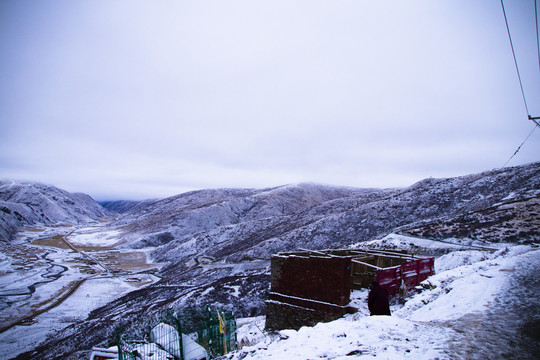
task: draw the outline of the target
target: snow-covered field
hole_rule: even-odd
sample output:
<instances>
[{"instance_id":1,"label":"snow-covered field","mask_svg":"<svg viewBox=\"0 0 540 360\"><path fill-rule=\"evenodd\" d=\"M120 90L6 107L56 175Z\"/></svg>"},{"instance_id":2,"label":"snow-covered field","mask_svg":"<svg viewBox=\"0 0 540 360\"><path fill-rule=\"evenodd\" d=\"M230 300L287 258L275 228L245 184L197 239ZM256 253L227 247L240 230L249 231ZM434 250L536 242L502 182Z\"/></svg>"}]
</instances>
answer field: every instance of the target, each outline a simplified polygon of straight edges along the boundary
<instances>
[{"instance_id":1,"label":"snow-covered field","mask_svg":"<svg viewBox=\"0 0 540 360\"><path fill-rule=\"evenodd\" d=\"M114 246L118 241L120 235L120 231L116 230L103 231L100 227L96 228L85 228L76 230L70 237L70 241L75 245L96 246Z\"/></svg>"},{"instance_id":2,"label":"snow-covered field","mask_svg":"<svg viewBox=\"0 0 540 360\"><path fill-rule=\"evenodd\" d=\"M64 328L75 322L84 320L92 310L104 305L134 289L119 278L109 278L107 279L98 279L87 281L73 294L65 301L60 305L34 318L35 323L28 326L16 326L0 335L0 359L10 359L18 354L31 349L47 338L51 334Z\"/></svg>"},{"instance_id":3,"label":"snow-covered field","mask_svg":"<svg viewBox=\"0 0 540 360\"><path fill-rule=\"evenodd\" d=\"M111 245L117 242L114 231L100 232L98 227L78 228L68 227L64 228L46 228L41 231L28 231L20 233L14 244L5 247L0 255L0 328L4 329L0 334L0 359L9 359L33 348L53 333L77 322L84 321L90 312L140 287L156 282L158 278L152 274L139 272L150 268L148 264L144 263L145 255L141 253L141 261L129 261L129 264L121 264L118 250L109 251ZM92 251L75 251L68 246L62 246L64 236L75 246L97 247ZM30 320L24 325L11 326L24 318ZM120 273L115 272L120 266L132 270ZM99 246L107 247L104 251L99 251ZM99 264L93 259L100 259ZM133 255L134 251L126 254Z\"/></svg>"},{"instance_id":4,"label":"snow-covered field","mask_svg":"<svg viewBox=\"0 0 540 360\"><path fill-rule=\"evenodd\" d=\"M471 338L486 338L481 334L499 326L502 335L515 336L516 342L523 337L518 327L513 328L501 318L501 323L493 323L493 316L487 316L494 312L498 299L505 298L507 303L511 304L515 295L508 291L516 280L518 274L536 274L540 266L540 250L536 246L507 246L495 252L472 250L453 252L436 259L438 273L422 283L422 290L414 291L403 305L396 304L391 307L392 316L368 316L366 299L367 291L353 293L352 305L359 307L359 312L329 323L320 323L314 327L304 327L297 331L285 330L275 333L263 333L264 318L256 318L251 321L244 319L239 324L239 341L244 347L234 353L227 355L227 359L344 359L359 358L402 359L464 359L507 358L503 351L508 351L508 341L495 335L491 341L469 344ZM531 284L532 295L527 300L533 308L538 308L540 292L537 284ZM521 314L523 322L529 315L540 321L540 314L534 310L532 314ZM530 358L528 354L520 354L518 348L509 350L518 352L509 358ZM468 326L472 319L481 319L475 329ZM494 357L485 355L492 353Z\"/></svg>"},{"instance_id":5,"label":"snow-covered field","mask_svg":"<svg viewBox=\"0 0 540 360\"><path fill-rule=\"evenodd\" d=\"M512 348L514 339L525 339L520 326L527 320L540 323L539 303L540 295L539 280L529 286L526 280L537 277L540 272L540 248L530 245L491 244L492 250L464 249L474 244L466 240L455 239L444 243L393 234L377 242L371 242L370 246L388 246L398 248L443 248L451 251L435 260L436 274L422 283L418 289L411 289L404 302L395 301L391 307L392 316L369 316L366 302L368 291L352 291L350 304L360 311L329 323L321 323L313 327L269 333L264 330L264 317L238 319L238 338L240 350L222 357L226 359L343 359L362 358L399 359L475 359L494 358L485 354L501 354L502 358L535 358L519 352L522 347ZM16 243L13 252L0 254L0 297L18 291L22 293L30 286L44 280L43 276L63 270L59 278L36 286L35 293L15 299L24 306L3 305L0 309L0 318L8 319L15 313L21 315L41 299L55 298L62 289L75 281L85 280L64 302L38 316L27 326L15 326L0 334L0 359L9 359L36 346L50 335L76 322L83 321L91 311L141 286L154 282L156 278L149 274L137 274L138 282L132 282L135 275L115 276L95 265L84 263L81 253L66 249L28 245L33 239L63 235L74 245L109 246L115 242L115 232L101 232L94 228L71 229L67 228L25 233ZM517 356L507 356L508 348L517 351ZM225 264L207 264L206 267L214 268ZM88 273L88 269L94 269L97 273ZM526 290L527 296L520 296Z\"/></svg>"}]
</instances>

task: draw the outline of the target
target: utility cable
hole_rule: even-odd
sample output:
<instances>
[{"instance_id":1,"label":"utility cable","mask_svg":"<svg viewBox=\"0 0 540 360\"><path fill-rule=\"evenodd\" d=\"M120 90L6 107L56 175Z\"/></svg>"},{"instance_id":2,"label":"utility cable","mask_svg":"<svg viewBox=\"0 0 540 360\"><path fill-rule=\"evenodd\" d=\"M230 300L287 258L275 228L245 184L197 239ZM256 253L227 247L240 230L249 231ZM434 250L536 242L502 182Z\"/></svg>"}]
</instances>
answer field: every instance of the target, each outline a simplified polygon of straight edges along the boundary
<instances>
[{"instance_id":1,"label":"utility cable","mask_svg":"<svg viewBox=\"0 0 540 360\"><path fill-rule=\"evenodd\" d=\"M507 30L511 46L513 56L516 69L522 94L523 99L525 106L526 111L528 116L530 114L528 108L521 78L515 52L514 47L509 28L509 26L505 9L503 2L503 0L501 0L501 4L503 12Z\"/></svg>"},{"instance_id":2,"label":"utility cable","mask_svg":"<svg viewBox=\"0 0 540 360\"><path fill-rule=\"evenodd\" d=\"M529 138L536 129L536 128L540 127L540 125L536 124L532 130L529 134L517 149L514 153L506 162L503 167L503 168L507 166L507 165L512 159L520 150L521 148Z\"/></svg>"},{"instance_id":3,"label":"utility cable","mask_svg":"<svg viewBox=\"0 0 540 360\"><path fill-rule=\"evenodd\" d=\"M537 127L540 127L540 124L537 120L540 118L534 117L530 115L525 95L522 81L518 65L514 47L510 31L506 13L504 5L503 0L501 0L501 4L505 21L506 26L509 39L512 51L515 66L517 74L525 107L527 113L528 119L533 121L535 125L532 130L525 139L519 146L510 158L506 162L503 167L506 167L509 162L515 157L525 143L530 137ZM539 70L540 68L540 40L538 22L538 13L537 0L535 0L535 20L536 26L537 44L539 64Z\"/></svg>"},{"instance_id":4,"label":"utility cable","mask_svg":"<svg viewBox=\"0 0 540 360\"><path fill-rule=\"evenodd\" d=\"M540 34L538 31L538 5L536 2L536 0L534 0L534 19L536 22L536 48L538 51L538 70L540 70Z\"/></svg>"}]
</instances>

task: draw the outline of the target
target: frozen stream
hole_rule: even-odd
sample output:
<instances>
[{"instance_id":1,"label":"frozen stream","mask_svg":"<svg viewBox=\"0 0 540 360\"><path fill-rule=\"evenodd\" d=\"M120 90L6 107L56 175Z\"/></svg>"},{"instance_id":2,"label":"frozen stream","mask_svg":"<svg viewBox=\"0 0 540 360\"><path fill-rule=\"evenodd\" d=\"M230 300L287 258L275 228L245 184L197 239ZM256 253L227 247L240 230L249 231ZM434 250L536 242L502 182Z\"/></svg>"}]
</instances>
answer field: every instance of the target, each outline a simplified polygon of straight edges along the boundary
<instances>
[{"instance_id":1,"label":"frozen stream","mask_svg":"<svg viewBox=\"0 0 540 360\"><path fill-rule=\"evenodd\" d=\"M52 228L37 232L25 232L13 243L2 248L0 252L0 344L0 359L9 359L36 346L47 337L76 322L84 321L91 311L123 295L157 281L157 276L144 272L153 266L145 263L145 256L133 252L127 253L116 250L104 241L115 242L114 233L104 232L99 227L72 229L74 228ZM67 242L68 236L77 242L73 245ZM78 249L85 249L84 253Z\"/></svg>"},{"instance_id":2,"label":"frozen stream","mask_svg":"<svg viewBox=\"0 0 540 360\"><path fill-rule=\"evenodd\" d=\"M4 332L19 322L29 320L54 306L63 300L87 275L80 273L75 262L76 255L71 252L55 249L46 249L30 246L24 242L15 245L3 247L0 262L0 333Z\"/></svg>"},{"instance_id":3,"label":"frozen stream","mask_svg":"<svg viewBox=\"0 0 540 360\"><path fill-rule=\"evenodd\" d=\"M8 289L4 290L0 290L0 300L4 303L12 303L17 300L9 301L10 297L15 297L34 294L38 285L49 283L59 279L64 272L68 271L68 267L53 262L55 261L47 258L49 254L47 251L41 258L47 262L49 266L46 270L45 268L46 273L40 275L43 278L47 280L38 281L29 285L25 285L28 291L18 292L22 288Z\"/></svg>"},{"instance_id":4,"label":"frozen stream","mask_svg":"<svg viewBox=\"0 0 540 360\"><path fill-rule=\"evenodd\" d=\"M0 326L0 333L8 330L17 324L23 321L31 319L54 305L53 300L61 301L52 297L41 303L49 306L36 308L30 304L40 303L39 299L35 302L32 298L36 292L37 287L54 282L61 278L63 274L70 269L66 266L55 263L55 261L47 258L49 251L41 255L41 259L47 263L48 267L39 272L45 271L38 277L35 275L28 278L31 281L21 287L4 289L3 291L0 291L0 299L1 309L10 314L2 314Z\"/></svg>"}]
</instances>

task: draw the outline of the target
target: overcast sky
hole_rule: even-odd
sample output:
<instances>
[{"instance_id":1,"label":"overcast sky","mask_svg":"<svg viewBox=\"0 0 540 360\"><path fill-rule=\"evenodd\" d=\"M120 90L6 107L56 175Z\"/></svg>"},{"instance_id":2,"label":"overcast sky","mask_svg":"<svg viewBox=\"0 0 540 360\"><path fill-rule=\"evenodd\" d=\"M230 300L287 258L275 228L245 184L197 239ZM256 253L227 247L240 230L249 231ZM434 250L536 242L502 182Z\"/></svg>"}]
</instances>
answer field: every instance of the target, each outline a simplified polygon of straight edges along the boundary
<instances>
[{"instance_id":1,"label":"overcast sky","mask_svg":"<svg viewBox=\"0 0 540 360\"><path fill-rule=\"evenodd\" d=\"M85 192L99 200L166 197L194 189L225 187L266 187L301 182L310 182L359 187L386 187L407 186L426 177L451 177L502 167L535 126L527 117L499 0L320 1L267 1L1 0L0 9L0 178L45 182L73 192ZM505 1L530 114L540 117L540 79L533 0ZM508 166L540 161L540 129L535 130Z\"/></svg>"}]
</instances>

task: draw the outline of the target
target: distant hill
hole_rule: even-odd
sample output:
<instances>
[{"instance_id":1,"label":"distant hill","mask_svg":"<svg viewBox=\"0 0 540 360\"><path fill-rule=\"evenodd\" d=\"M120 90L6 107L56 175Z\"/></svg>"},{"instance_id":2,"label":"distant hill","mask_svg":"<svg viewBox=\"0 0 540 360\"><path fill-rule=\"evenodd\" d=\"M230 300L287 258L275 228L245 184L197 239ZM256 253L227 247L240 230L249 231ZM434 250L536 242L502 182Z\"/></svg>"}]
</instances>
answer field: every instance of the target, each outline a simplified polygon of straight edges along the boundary
<instances>
[{"instance_id":1,"label":"distant hill","mask_svg":"<svg viewBox=\"0 0 540 360\"><path fill-rule=\"evenodd\" d=\"M480 227L488 227L506 218L509 222L514 217L525 217L518 235L510 230L481 235L492 241L529 241L539 235L538 203L540 191L540 162L528 165L502 169L448 179L425 179L407 188L397 189L361 189L305 184L288 185L269 189L220 189L191 192L157 201L127 213L114 226L123 225L122 237L126 240L125 246L132 248L155 247L151 256L158 261L188 261L194 257L206 256L234 262L242 260L268 259L273 253L301 248L316 249L343 247L359 242L380 238L399 228L410 229L427 224L464 221L468 217L477 218L481 213L484 219L475 232L467 233L475 226L453 226L454 232L441 229L414 233L432 237L465 236L481 237ZM500 207L497 212L489 211L496 206Z\"/></svg>"},{"instance_id":2,"label":"distant hill","mask_svg":"<svg viewBox=\"0 0 540 360\"><path fill-rule=\"evenodd\" d=\"M270 255L288 250L348 247L395 232L442 239L450 237L467 238L496 242L537 242L540 235L540 163L518 166L447 179L425 179L407 188L393 189L360 189L309 184L295 184L266 189L216 189L196 191L145 203L130 202L113 204L120 215L103 230L117 230L125 248L147 248L152 260L167 263L157 274L161 279L158 283L134 291L92 312L86 320L60 331L35 349L40 358L52 359L97 345L108 346L118 326L158 313L168 308L184 309L210 304L234 311L237 317L264 315L264 303L268 295L270 280ZM31 205L26 205L24 195L7 209L12 213L25 206L28 211L37 209L38 202L49 204L50 195L31 195ZM28 359L28 353L20 355L17 359ZM5 202L2 188L0 200ZM55 195L61 204L66 202Z\"/></svg>"},{"instance_id":3,"label":"distant hill","mask_svg":"<svg viewBox=\"0 0 540 360\"><path fill-rule=\"evenodd\" d=\"M37 183L2 180L0 184L0 240L9 241L17 231L26 226L41 224L51 225L61 223L73 224L99 220L110 216L110 213L96 202L89 195L78 193L71 193L53 186Z\"/></svg>"},{"instance_id":4,"label":"distant hill","mask_svg":"<svg viewBox=\"0 0 540 360\"><path fill-rule=\"evenodd\" d=\"M100 205L109 211L113 213L123 214L127 213L131 211L135 211L140 208L144 207L149 204L156 200L144 200L140 201L126 200L115 200L113 201L97 201Z\"/></svg>"}]
</instances>

